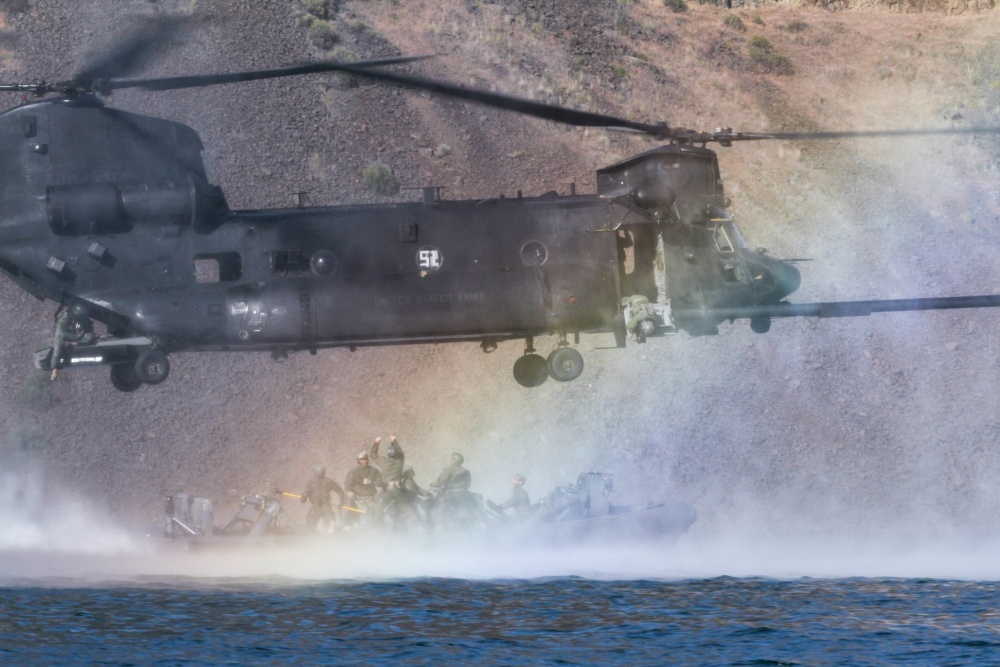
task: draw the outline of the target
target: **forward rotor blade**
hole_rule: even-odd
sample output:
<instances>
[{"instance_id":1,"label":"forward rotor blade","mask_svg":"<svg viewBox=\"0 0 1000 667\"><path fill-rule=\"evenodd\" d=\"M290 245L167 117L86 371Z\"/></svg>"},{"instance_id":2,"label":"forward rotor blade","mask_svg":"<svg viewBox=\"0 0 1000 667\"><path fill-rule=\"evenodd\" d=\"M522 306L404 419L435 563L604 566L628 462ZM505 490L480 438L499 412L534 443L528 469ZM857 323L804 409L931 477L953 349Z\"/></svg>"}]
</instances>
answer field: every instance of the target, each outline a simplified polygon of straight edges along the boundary
<instances>
[{"instance_id":1,"label":"forward rotor blade","mask_svg":"<svg viewBox=\"0 0 1000 667\"><path fill-rule=\"evenodd\" d=\"M429 91L451 97L544 119L576 126L629 130L652 135L662 139L670 137L672 130L664 124L652 124L642 123L609 115L582 111L517 97L459 86L439 81L375 70L359 70L351 64L342 64L337 69L354 73L361 77L391 82L410 88Z\"/></svg>"},{"instance_id":2,"label":"forward rotor blade","mask_svg":"<svg viewBox=\"0 0 1000 667\"><path fill-rule=\"evenodd\" d=\"M886 130L860 131L753 133L718 131L711 134L711 141L722 142L772 140L816 140L862 138L896 137L938 135L965 134L1000 134L1000 127L957 127L949 128Z\"/></svg>"},{"instance_id":3,"label":"forward rotor blade","mask_svg":"<svg viewBox=\"0 0 1000 667\"><path fill-rule=\"evenodd\" d=\"M764 316L773 318L794 317L816 317L823 318L868 316L877 312L895 312L1000 307L1000 295L978 295L974 296L939 297L885 300L807 303L803 304L782 303L774 305L700 309L673 309L673 316L677 319L713 317L744 319Z\"/></svg>"},{"instance_id":4,"label":"forward rotor blade","mask_svg":"<svg viewBox=\"0 0 1000 667\"><path fill-rule=\"evenodd\" d=\"M107 90L113 90L138 87L146 90L159 91L204 87L233 83L301 75L324 72L357 70L364 71L369 68L409 63L430 58L435 56L413 56L409 57L397 57L349 63L349 69L344 63L320 62L280 68L229 73L144 79L112 80L106 82Z\"/></svg>"}]
</instances>

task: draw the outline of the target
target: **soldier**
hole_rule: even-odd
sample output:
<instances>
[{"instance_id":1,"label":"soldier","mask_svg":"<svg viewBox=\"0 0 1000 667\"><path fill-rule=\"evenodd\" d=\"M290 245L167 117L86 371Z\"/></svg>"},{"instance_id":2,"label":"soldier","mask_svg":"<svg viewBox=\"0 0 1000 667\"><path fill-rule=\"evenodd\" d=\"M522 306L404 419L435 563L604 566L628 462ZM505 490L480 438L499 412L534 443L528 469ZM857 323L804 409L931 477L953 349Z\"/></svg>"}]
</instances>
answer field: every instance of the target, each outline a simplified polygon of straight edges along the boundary
<instances>
[{"instance_id":1,"label":"soldier","mask_svg":"<svg viewBox=\"0 0 1000 667\"><path fill-rule=\"evenodd\" d=\"M380 470L385 487L385 492L378 507L375 511L373 519L376 524L380 524L384 515L395 503L399 501L401 480L405 462L405 457L403 451L394 435L390 435L390 444L384 457L379 455L379 446L382 440L381 436L377 437L371 447L371 460Z\"/></svg>"},{"instance_id":2,"label":"soldier","mask_svg":"<svg viewBox=\"0 0 1000 667\"><path fill-rule=\"evenodd\" d=\"M643 295L634 295L623 299L622 305L629 309L630 316L626 324L627 332L638 342L645 342L646 336L655 333L657 313L647 297Z\"/></svg>"},{"instance_id":3,"label":"soldier","mask_svg":"<svg viewBox=\"0 0 1000 667\"><path fill-rule=\"evenodd\" d=\"M405 502L418 502L422 499L428 498L432 495L418 485L415 481L414 477L415 473L412 466L408 466L403 470L400 488Z\"/></svg>"},{"instance_id":4,"label":"soldier","mask_svg":"<svg viewBox=\"0 0 1000 667\"><path fill-rule=\"evenodd\" d=\"M526 478L522 473L518 473L513 476L513 485L511 496L505 501L497 506L495 503L490 502L490 507L496 511L503 513L508 509L512 510L512 518L516 520L520 520L526 517L530 512L531 503L528 495L524 488Z\"/></svg>"},{"instance_id":5,"label":"soldier","mask_svg":"<svg viewBox=\"0 0 1000 667\"><path fill-rule=\"evenodd\" d=\"M367 511L368 506L372 504L380 490L384 489L384 484L380 471L369 465L369 454L363 451L357 455L357 466L348 472L345 482L346 495L353 505L355 510ZM356 512L348 512L353 521L357 520Z\"/></svg>"},{"instance_id":6,"label":"soldier","mask_svg":"<svg viewBox=\"0 0 1000 667\"><path fill-rule=\"evenodd\" d=\"M381 436L375 438L371 450L371 460L379 469L388 488L399 488L405 464L405 455L395 435L390 435L390 443L385 456L380 456L378 450L382 440Z\"/></svg>"},{"instance_id":7,"label":"soldier","mask_svg":"<svg viewBox=\"0 0 1000 667\"><path fill-rule=\"evenodd\" d=\"M428 521L425 499L430 498L432 494L420 487L414 478L414 470L410 465L403 469L400 485L398 499L391 507L385 507L393 518L394 526L400 530L405 530L415 528L419 530L426 528Z\"/></svg>"},{"instance_id":8,"label":"soldier","mask_svg":"<svg viewBox=\"0 0 1000 667\"><path fill-rule=\"evenodd\" d=\"M450 466L444 468L435 482L431 483L431 488L439 489L442 494L446 495L459 495L467 492L471 485L471 473L463 467L464 458L461 453L456 452L452 454L450 461Z\"/></svg>"},{"instance_id":9,"label":"soldier","mask_svg":"<svg viewBox=\"0 0 1000 667\"><path fill-rule=\"evenodd\" d=\"M471 522L474 518L475 511L471 506L469 490L471 483L471 473L463 467L464 458L461 453L456 452L451 455L450 466L443 469L435 482L431 483L431 488L439 490L434 502L435 522L440 526L449 524L460 527Z\"/></svg>"},{"instance_id":10,"label":"soldier","mask_svg":"<svg viewBox=\"0 0 1000 667\"><path fill-rule=\"evenodd\" d=\"M325 466L318 464L313 469L314 477L310 480L301 496L301 503L309 501L311 505L308 511L306 519L307 527L314 530L319 529L319 522L323 522L322 528L329 532L334 528L337 514L333 509L331 502L331 493L336 493L339 499L338 506L344 504L344 491L336 482L325 476Z\"/></svg>"}]
</instances>

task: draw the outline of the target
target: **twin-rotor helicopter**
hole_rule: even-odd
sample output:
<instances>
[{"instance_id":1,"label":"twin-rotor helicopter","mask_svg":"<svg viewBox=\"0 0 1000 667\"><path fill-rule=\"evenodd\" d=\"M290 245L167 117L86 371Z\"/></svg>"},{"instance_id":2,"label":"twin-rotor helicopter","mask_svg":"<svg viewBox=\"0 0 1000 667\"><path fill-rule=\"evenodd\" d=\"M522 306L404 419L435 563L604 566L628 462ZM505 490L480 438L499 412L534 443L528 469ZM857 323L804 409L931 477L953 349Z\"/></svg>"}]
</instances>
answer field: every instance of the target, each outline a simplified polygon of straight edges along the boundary
<instances>
[{"instance_id":1,"label":"twin-rotor helicopter","mask_svg":"<svg viewBox=\"0 0 1000 667\"><path fill-rule=\"evenodd\" d=\"M582 333L613 333L617 345L684 330L691 335L716 334L722 322L748 318L754 332L767 332L773 318L862 316L872 312L1000 307L1000 295L793 304L786 300L801 284L797 266L747 246L729 211L716 153L706 145L763 140L802 140L910 134L997 133L997 128L873 132L745 133L724 129L702 132L581 111L398 73L389 69L418 59L402 57L360 62L320 62L268 70L145 79L123 78L126 69L157 41L149 35L164 29L162 21L136 33L68 81L2 84L0 90L27 93L35 97L0 114L0 270L33 296L58 304L53 345L34 354L41 370L107 366L115 388L127 392L168 379L170 353L190 351L269 351L277 358L294 351L326 348L473 341L489 352L503 341L524 340L524 352L512 368L516 381L526 387L578 378L584 358L572 346ZM446 201L435 188L425 188L422 202L232 211L221 189L208 181L199 134L184 124L109 108L98 97L125 88L163 91L321 73L340 72L576 126L628 130L661 139L663 145L597 171L597 193ZM535 351L536 338L555 335L556 345L546 357Z\"/></svg>"}]
</instances>

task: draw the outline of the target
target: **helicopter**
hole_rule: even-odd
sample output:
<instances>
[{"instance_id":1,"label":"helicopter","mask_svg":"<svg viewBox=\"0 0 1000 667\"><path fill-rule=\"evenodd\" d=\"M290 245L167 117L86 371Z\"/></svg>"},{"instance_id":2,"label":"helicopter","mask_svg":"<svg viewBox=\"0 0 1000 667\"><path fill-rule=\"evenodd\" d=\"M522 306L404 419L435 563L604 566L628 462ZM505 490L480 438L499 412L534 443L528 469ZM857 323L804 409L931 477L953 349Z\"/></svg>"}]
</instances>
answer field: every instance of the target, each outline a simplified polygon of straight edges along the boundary
<instances>
[{"instance_id":1,"label":"helicopter","mask_svg":"<svg viewBox=\"0 0 1000 667\"><path fill-rule=\"evenodd\" d=\"M524 352L512 367L515 380L525 388L580 377L584 358L574 347L581 333L613 334L616 347L682 331L694 336L718 334L720 324L746 318L754 332L767 333L774 318L866 316L876 312L999 307L1000 295L988 295L796 304L786 300L802 283L796 260L775 258L746 244L728 207L717 153L706 146L744 141L830 139L911 134L998 133L998 128L857 132L745 133L726 128L703 132L582 111L389 71L423 57L402 57L356 62L322 61L268 70L140 79L123 78L126 68L154 43L146 28L66 81L0 84L0 91L29 93L34 97L0 114L0 271L33 296L58 303L52 345L35 352L35 366L53 374L67 368L106 367L114 387L126 393L165 382L170 372L169 354L191 351L260 351L281 359L291 352L331 348L476 341L488 353L505 341L524 341ZM436 187L424 187L421 202L232 211L222 190L208 181L198 132L182 123L108 108L101 98L123 88L166 91L337 71L574 126L623 130L648 135L664 144L597 171L597 192L522 196L447 201ZM535 338L556 336L555 348L545 357L535 349Z\"/></svg>"}]
</instances>

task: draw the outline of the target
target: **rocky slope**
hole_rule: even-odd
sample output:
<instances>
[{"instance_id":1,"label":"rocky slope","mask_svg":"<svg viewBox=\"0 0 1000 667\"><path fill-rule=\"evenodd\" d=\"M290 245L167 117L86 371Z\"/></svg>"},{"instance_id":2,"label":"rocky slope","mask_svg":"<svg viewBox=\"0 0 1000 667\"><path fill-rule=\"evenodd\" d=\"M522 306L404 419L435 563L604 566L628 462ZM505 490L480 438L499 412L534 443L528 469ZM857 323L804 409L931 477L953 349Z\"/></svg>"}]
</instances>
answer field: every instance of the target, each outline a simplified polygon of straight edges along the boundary
<instances>
[{"instance_id":1,"label":"rocky slope","mask_svg":"<svg viewBox=\"0 0 1000 667\"><path fill-rule=\"evenodd\" d=\"M219 503L270 482L297 488L317 460L343 475L355 452L378 434L398 434L422 482L433 476L452 450L464 451L480 491L498 497L514 469L525 472L535 495L587 468L616 473L625 500L677 494L699 506L702 532L740 526L767 531L995 533L1000 513L1000 342L995 311L884 315L864 319L778 322L762 337L740 322L707 339L680 336L613 351L603 336L583 337L586 371L578 381L525 390L513 382L510 369L522 346L509 342L487 356L475 345L419 346L295 355L280 365L259 354L176 354L169 382L125 396L112 389L104 372L65 373L50 384L31 366L30 352L49 335L54 304L37 302L7 281L0 283L0 460L4 467L85 496L126 522L139 524L158 516L163 495L183 488L211 496ZM704 129L727 125L742 130L879 129L1000 123L1000 21L982 2L962 14L847 11L780 5L728 8L697 4L676 13L659 0L556 3L527 0L455 0L329 3L328 22L337 40L320 49L299 0L148 1L144 0L31 0L6 3L2 80L63 79L121 18L134 13L197 11L203 18L182 44L148 68L150 75L210 72L285 65L311 58L440 53L414 72L586 109ZM656 145L640 138L578 130L385 87L314 77L160 94L116 93L113 106L185 122L201 133L212 180L223 187L234 209L290 205L292 192L308 190L311 204L407 200L414 192L383 199L365 187L361 171L376 159L390 166L403 186L443 185L449 199L556 190L594 191L594 170ZM1000 146L993 139L964 138L744 145L720 151L724 177L746 239L780 257L810 257L796 301L990 293L1000 291ZM765 37L777 57L753 57L751 38Z\"/></svg>"}]
</instances>

